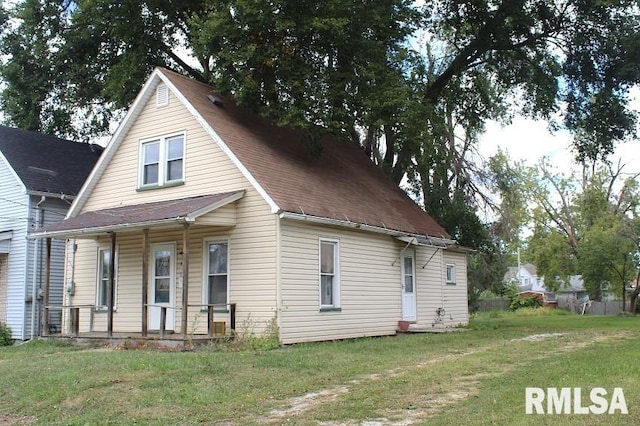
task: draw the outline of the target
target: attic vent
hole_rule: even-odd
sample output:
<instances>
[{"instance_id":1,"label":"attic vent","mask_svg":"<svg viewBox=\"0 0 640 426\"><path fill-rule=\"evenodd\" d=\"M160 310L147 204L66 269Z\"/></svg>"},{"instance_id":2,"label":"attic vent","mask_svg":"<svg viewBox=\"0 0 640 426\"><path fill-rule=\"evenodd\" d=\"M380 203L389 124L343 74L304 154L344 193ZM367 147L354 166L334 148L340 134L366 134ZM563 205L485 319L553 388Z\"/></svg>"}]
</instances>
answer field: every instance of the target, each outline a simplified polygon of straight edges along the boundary
<instances>
[{"instance_id":1,"label":"attic vent","mask_svg":"<svg viewBox=\"0 0 640 426\"><path fill-rule=\"evenodd\" d=\"M219 106L223 106L224 103L223 100L213 95L208 95L207 97L214 105Z\"/></svg>"},{"instance_id":2,"label":"attic vent","mask_svg":"<svg viewBox=\"0 0 640 426\"><path fill-rule=\"evenodd\" d=\"M156 93L156 107L160 107L167 106L169 102L169 94L168 87L164 84L162 83L157 86Z\"/></svg>"}]
</instances>

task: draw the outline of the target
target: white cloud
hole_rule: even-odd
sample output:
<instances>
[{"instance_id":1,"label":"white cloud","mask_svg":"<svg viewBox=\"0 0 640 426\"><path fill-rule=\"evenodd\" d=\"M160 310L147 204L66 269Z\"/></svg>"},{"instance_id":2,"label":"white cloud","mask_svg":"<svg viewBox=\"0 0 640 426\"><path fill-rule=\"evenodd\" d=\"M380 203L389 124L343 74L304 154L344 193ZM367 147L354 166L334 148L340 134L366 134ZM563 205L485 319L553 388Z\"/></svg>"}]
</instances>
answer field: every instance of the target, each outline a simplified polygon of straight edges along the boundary
<instances>
[{"instance_id":1,"label":"white cloud","mask_svg":"<svg viewBox=\"0 0 640 426\"><path fill-rule=\"evenodd\" d=\"M512 160L520 160L529 165L535 165L543 157L548 157L552 165L556 166L560 170L567 170L576 166L572 149L572 136L565 130L556 131L552 133L549 128L547 122L541 120L537 121L517 116L509 126L502 126L498 123L491 121L487 123L486 132L481 137L479 143L479 152L484 158L488 158L494 154L500 149L507 152ZM630 174L640 172L640 141L633 140L626 143L617 145L615 152L610 159L614 165L621 159L622 164L626 164L625 171Z\"/></svg>"}]
</instances>

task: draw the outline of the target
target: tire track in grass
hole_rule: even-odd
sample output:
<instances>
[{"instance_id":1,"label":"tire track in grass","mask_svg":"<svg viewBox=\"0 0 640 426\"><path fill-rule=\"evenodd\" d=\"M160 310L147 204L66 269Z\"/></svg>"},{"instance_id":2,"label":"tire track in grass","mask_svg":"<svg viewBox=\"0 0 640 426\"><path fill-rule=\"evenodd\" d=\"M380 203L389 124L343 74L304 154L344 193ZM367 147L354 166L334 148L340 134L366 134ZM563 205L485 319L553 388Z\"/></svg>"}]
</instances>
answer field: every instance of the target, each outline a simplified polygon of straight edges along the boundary
<instances>
[{"instance_id":1,"label":"tire track in grass","mask_svg":"<svg viewBox=\"0 0 640 426\"><path fill-rule=\"evenodd\" d=\"M400 375L435 364L451 361L497 349L507 344L514 344L552 339L563 337L581 337L579 333L548 333L531 335L516 339L506 340L455 353L437 356L414 365L395 368L362 376L339 385L283 400L280 408L271 410L268 414L257 420L260 424L280 424L284 421L294 418L325 404L335 402L348 393L352 387L364 385L378 381L391 379ZM406 426L437 416L448 406L464 400L477 394L481 381L504 374L517 368L517 365L504 365L496 372L455 377L446 390L426 396L419 403L423 408L388 410L384 413L384 417L365 421L355 420L344 420L337 422L317 422L324 426L352 425L369 426L379 426L383 425ZM558 348L554 348L553 354L569 352L595 344L622 337L628 332L598 336L584 341L574 340ZM530 359L546 358L550 354L546 351Z\"/></svg>"}]
</instances>

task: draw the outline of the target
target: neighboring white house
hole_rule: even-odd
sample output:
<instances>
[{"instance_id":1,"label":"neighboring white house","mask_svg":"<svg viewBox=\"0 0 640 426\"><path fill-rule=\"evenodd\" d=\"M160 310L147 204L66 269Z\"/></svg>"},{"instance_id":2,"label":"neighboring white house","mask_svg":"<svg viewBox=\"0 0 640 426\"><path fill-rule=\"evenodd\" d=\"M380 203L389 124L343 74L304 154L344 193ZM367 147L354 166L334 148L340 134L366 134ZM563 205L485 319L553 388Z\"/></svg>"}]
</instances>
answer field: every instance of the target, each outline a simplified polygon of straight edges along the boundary
<instances>
[{"instance_id":1,"label":"neighboring white house","mask_svg":"<svg viewBox=\"0 0 640 426\"><path fill-rule=\"evenodd\" d=\"M44 247L41 240L27 240L27 234L42 225L58 222L64 218L72 202L98 158L102 149L93 145L77 143L37 133L0 126L0 322L5 323L11 328L13 339L26 340L40 333L40 313L42 301ZM61 303L63 289L64 241L56 241L52 246L51 279L49 299L51 303ZM61 323L61 311L51 313L50 321L51 331L59 330Z\"/></svg>"},{"instance_id":2,"label":"neighboring white house","mask_svg":"<svg viewBox=\"0 0 640 426\"><path fill-rule=\"evenodd\" d=\"M507 284L517 284L521 292L527 291L536 292L544 292L545 290L543 281L543 277L538 277L535 265L529 263L518 266L509 267L504 277L504 282Z\"/></svg>"},{"instance_id":3,"label":"neighboring white house","mask_svg":"<svg viewBox=\"0 0 640 426\"><path fill-rule=\"evenodd\" d=\"M42 228L36 237L68 239L66 278L73 281L73 292L64 295L65 333L105 332L109 336L122 332L149 338L167 334L184 339L191 335L210 335L222 321L228 327L250 329L257 333L276 328L283 343L395 334L401 319L421 328L451 327L467 323L467 251L461 247L352 143L325 135L317 140L322 149L318 156L311 155L304 131L278 127L235 105L233 99L215 94L211 87L163 69L156 69L143 87L63 222Z\"/></svg>"}]
</instances>

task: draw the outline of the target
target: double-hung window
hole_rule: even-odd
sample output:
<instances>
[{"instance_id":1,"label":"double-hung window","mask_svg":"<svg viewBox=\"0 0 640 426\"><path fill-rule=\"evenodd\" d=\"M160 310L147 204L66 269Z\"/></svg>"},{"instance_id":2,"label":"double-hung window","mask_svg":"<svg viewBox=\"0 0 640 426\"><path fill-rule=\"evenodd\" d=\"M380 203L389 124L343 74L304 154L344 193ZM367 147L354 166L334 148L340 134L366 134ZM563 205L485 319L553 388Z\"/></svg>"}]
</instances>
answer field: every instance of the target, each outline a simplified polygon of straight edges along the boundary
<instances>
[{"instance_id":1,"label":"double-hung window","mask_svg":"<svg viewBox=\"0 0 640 426\"><path fill-rule=\"evenodd\" d=\"M96 292L96 309L101 310L106 310L108 307L108 301L110 274L111 263L113 260L110 249L98 249L97 291ZM114 299L113 304L115 309L116 291L116 281L114 278Z\"/></svg>"},{"instance_id":2,"label":"double-hung window","mask_svg":"<svg viewBox=\"0 0 640 426\"><path fill-rule=\"evenodd\" d=\"M320 309L340 308L340 278L339 255L339 244L338 240L320 239L320 263L319 267L320 291Z\"/></svg>"},{"instance_id":3,"label":"double-hung window","mask_svg":"<svg viewBox=\"0 0 640 426\"><path fill-rule=\"evenodd\" d=\"M449 284L455 284L455 266L452 264L447 264L446 267L446 283Z\"/></svg>"},{"instance_id":4,"label":"double-hung window","mask_svg":"<svg viewBox=\"0 0 640 426\"><path fill-rule=\"evenodd\" d=\"M229 282L228 278L229 274L228 265L228 242L206 242L208 263L207 274L207 281L205 290L206 294L205 298L209 304L220 305L214 307L217 309L227 309L229 290Z\"/></svg>"},{"instance_id":5,"label":"double-hung window","mask_svg":"<svg viewBox=\"0 0 640 426\"><path fill-rule=\"evenodd\" d=\"M177 134L144 141L141 142L140 159L140 187L151 187L162 186L180 183L184 182L184 141L185 139L184 134Z\"/></svg>"}]
</instances>

